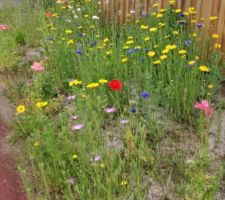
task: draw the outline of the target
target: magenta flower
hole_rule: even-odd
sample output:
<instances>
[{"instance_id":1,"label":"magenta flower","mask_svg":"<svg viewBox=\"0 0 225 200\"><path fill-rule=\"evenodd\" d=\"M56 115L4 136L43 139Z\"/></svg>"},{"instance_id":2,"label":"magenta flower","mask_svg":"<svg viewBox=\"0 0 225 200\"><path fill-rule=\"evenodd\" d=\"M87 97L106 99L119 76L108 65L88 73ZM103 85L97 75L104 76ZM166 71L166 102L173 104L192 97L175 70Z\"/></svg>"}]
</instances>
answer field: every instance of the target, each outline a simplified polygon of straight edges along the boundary
<instances>
[{"instance_id":1,"label":"magenta flower","mask_svg":"<svg viewBox=\"0 0 225 200\"><path fill-rule=\"evenodd\" d=\"M42 63L38 62L33 62L32 66L31 67L32 70L36 72L39 72L44 71L44 67Z\"/></svg>"},{"instance_id":2,"label":"magenta flower","mask_svg":"<svg viewBox=\"0 0 225 200\"><path fill-rule=\"evenodd\" d=\"M112 113L116 112L116 108L114 107L108 107L110 108L106 108L105 111L107 113Z\"/></svg>"},{"instance_id":3,"label":"magenta flower","mask_svg":"<svg viewBox=\"0 0 225 200\"><path fill-rule=\"evenodd\" d=\"M213 108L212 107L207 100L203 100L200 102L196 102L195 107L195 108L203 111L205 116L208 117L210 117L211 116L213 112Z\"/></svg>"},{"instance_id":4,"label":"magenta flower","mask_svg":"<svg viewBox=\"0 0 225 200\"><path fill-rule=\"evenodd\" d=\"M77 124L73 126L72 125L72 130L79 130L83 128L84 126L84 124Z\"/></svg>"}]
</instances>

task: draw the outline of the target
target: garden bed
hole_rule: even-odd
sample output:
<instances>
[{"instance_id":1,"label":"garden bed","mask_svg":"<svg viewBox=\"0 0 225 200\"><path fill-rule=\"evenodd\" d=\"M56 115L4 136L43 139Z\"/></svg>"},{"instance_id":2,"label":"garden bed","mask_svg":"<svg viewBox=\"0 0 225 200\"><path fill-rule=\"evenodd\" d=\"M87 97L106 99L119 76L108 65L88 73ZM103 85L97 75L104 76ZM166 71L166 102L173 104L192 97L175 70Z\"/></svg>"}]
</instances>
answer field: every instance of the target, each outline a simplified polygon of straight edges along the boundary
<instances>
[{"instance_id":1,"label":"garden bed","mask_svg":"<svg viewBox=\"0 0 225 200\"><path fill-rule=\"evenodd\" d=\"M28 198L55 199L192 199L214 199L218 194L223 177L223 164L220 157L216 168L214 158L219 154L212 154L213 150L220 151L216 146L215 138L218 136L210 124L216 113L223 112L224 100L218 98L222 79L221 72L224 68L219 50L218 36L216 32L206 37L203 24L193 24L191 20L195 14L193 7L185 14L171 5L166 9L155 8L151 14L121 26L105 23L95 1L61 1L53 2L42 4L24 4L26 9L21 12L20 8L14 8L20 20L16 21L13 15L2 14L0 19L10 26L0 32L1 49L4 49L4 55L11 55L19 61L15 63L3 56L4 64L0 66L0 72L17 78L10 82L11 88L7 94L17 106L14 124L14 131L9 140L15 144L20 144L21 151L20 168ZM30 49L35 49L35 54L27 59ZM21 19L34 15L25 24ZM5 48L4 41L8 40L11 45Z\"/></svg>"}]
</instances>

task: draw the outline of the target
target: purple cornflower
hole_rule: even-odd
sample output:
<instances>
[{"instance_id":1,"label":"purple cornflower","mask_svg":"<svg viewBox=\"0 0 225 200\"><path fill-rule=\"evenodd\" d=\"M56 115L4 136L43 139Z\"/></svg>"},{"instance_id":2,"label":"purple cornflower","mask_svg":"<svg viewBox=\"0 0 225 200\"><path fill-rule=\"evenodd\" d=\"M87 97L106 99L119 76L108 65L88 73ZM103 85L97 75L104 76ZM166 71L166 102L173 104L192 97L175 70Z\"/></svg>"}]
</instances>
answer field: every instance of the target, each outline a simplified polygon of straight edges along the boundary
<instances>
[{"instance_id":1,"label":"purple cornflower","mask_svg":"<svg viewBox=\"0 0 225 200\"><path fill-rule=\"evenodd\" d=\"M201 23L199 23L195 26L197 26L197 28L202 28L203 24Z\"/></svg>"},{"instance_id":2,"label":"purple cornflower","mask_svg":"<svg viewBox=\"0 0 225 200\"><path fill-rule=\"evenodd\" d=\"M72 125L72 130L79 130L83 128L84 126L84 124L77 124L73 126Z\"/></svg>"},{"instance_id":3,"label":"purple cornflower","mask_svg":"<svg viewBox=\"0 0 225 200\"><path fill-rule=\"evenodd\" d=\"M146 98L150 97L150 94L147 92L141 92L140 95L141 97Z\"/></svg>"},{"instance_id":4,"label":"purple cornflower","mask_svg":"<svg viewBox=\"0 0 225 200\"><path fill-rule=\"evenodd\" d=\"M112 113L116 112L116 108L114 107L108 107L110 108L106 108L105 111L107 113Z\"/></svg>"}]
</instances>

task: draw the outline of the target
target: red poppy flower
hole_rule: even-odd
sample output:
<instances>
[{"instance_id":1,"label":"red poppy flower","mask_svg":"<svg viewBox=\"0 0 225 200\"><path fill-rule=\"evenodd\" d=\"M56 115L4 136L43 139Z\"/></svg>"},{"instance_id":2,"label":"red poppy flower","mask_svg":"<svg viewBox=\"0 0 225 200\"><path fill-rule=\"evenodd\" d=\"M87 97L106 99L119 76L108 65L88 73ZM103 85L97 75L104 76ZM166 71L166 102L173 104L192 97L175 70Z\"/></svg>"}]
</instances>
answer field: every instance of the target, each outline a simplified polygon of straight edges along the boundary
<instances>
[{"instance_id":1,"label":"red poppy flower","mask_svg":"<svg viewBox=\"0 0 225 200\"><path fill-rule=\"evenodd\" d=\"M120 91L122 88L122 83L118 80L111 80L108 84L109 88L110 88L115 91Z\"/></svg>"},{"instance_id":2,"label":"red poppy flower","mask_svg":"<svg viewBox=\"0 0 225 200\"><path fill-rule=\"evenodd\" d=\"M45 16L48 17L53 17L53 13L49 12L45 12Z\"/></svg>"}]
</instances>

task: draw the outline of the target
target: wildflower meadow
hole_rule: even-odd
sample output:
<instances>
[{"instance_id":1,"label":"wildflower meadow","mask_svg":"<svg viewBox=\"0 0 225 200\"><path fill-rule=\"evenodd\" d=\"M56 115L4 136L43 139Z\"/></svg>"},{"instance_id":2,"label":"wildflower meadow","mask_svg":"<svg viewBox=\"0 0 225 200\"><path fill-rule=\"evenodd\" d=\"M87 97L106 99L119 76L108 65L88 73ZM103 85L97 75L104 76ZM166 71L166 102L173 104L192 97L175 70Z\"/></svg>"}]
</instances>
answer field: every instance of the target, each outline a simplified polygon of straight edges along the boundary
<instances>
[{"instance_id":1,"label":"wildflower meadow","mask_svg":"<svg viewBox=\"0 0 225 200\"><path fill-rule=\"evenodd\" d=\"M224 103L219 97L224 66L220 50L219 35L215 32L208 34L204 24L195 22L196 9L192 6L185 12L174 7L174 1L169 1L169 5L163 10L155 3L151 12L124 24L119 24L104 20L100 2L92 0L73 0L31 1L27 0L18 7L6 7L0 14L0 57L0 71L3 76L8 78L8 96L16 106L12 130L9 139L11 144L19 146L18 167L23 183L27 199L82 200L126 200L164 199L177 200L214 200L220 188L223 177L223 161L215 169L208 146L210 124L216 113L223 111ZM33 60L24 60L24 48L41 48L41 54ZM217 20L216 16L211 16L212 23Z\"/></svg>"}]
</instances>

